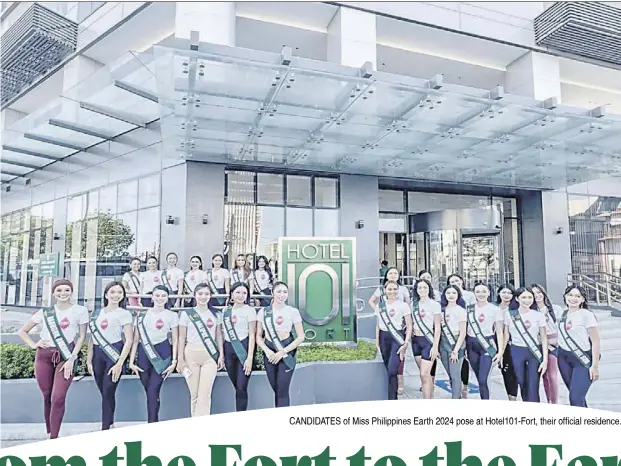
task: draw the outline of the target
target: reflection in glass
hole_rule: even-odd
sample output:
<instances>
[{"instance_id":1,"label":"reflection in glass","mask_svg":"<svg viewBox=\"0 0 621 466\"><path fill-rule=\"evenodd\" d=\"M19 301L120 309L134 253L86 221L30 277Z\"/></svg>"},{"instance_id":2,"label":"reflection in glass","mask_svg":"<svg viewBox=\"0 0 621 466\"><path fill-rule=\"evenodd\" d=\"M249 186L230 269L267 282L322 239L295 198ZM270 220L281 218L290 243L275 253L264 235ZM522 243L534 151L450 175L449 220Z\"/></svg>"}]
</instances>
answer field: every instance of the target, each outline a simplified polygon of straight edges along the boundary
<instances>
[{"instance_id":1,"label":"reflection in glass","mask_svg":"<svg viewBox=\"0 0 621 466\"><path fill-rule=\"evenodd\" d=\"M284 205L284 175L280 174L257 173L257 202L261 204Z\"/></svg>"},{"instance_id":2,"label":"reflection in glass","mask_svg":"<svg viewBox=\"0 0 621 466\"><path fill-rule=\"evenodd\" d=\"M443 231L435 231L429 233L429 270L438 283L445 284L447 276L455 271L459 270L458 265L457 231L453 230L447 230Z\"/></svg>"},{"instance_id":3,"label":"reflection in glass","mask_svg":"<svg viewBox=\"0 0 621 466\"><path fill-rule=\"evenodd\" d=\"M338 180L334 178L325 178L317 177L314 179L315 187L315 207L338 208Z\"/></svg>"},{"instance_id":4,"label":"reflection in glass","mask_svg":"<svg viewBox=\"0 0 621 466\"><path fill-rule=\"evenodd\" d=\"M287 178L287 205L304 206L312 206L311 185L311 178L306 176L288 175Z\"/></svg>"},{"instance_id":5,"label":"reflection in glass","mask_svg":"<svg viewBox=\"0 0 621 466\"><path fill-rule=\"evenodd\" d=\"M159 205L160 201L160 175L154 175L144 178L140 178L138 184L138 208L145 208Z\"/></svg>"},{"instance_id":6,"label":"reflection in glass","mask_svg":"<svg viewBox=\"0 0 621 466\"><path fill-rule=\"evenodd\" d=\"M138 189L138 185L137 180L133 180L128 182L122 183L118 185L118 195L117 200L118 212L120 213L137 209Z\"/></svg>"},{"instance_id":7,"label":"reflection in glass","mask_svg":"<svg viewBox=\"0 0 621 466\"><path fill-rule=\"evenodd\" d=\"M313 237L313 218L311 209L295 208L286 208L286 236L291 237Z\"/></svg>"},{"instance_id":8,"label":"reflection in glass","mask_svg":"<svg viewBox=\"0 0 621 466\"><path fill-rule=\"evenodd\" d=\"M466 288L471 289L477 281L484 281L491 285L493 289L500 285L500 280L499 235L485 235L483 236L462 236L462 243L463 276Z\"/></svg>"},{"instance_id":9,"label":"reflection in glass","mask_svg":"<svg viewBox=\"0 0 621 466\"><path fill-rule=\"evenodd\" d=\"M335 237L339 236L339 211L335 209L314 209L314 237Z\"/></svg>"},{"instance_id":10,"label":"reflection in glass","mask_svg":"<svg viewBox=\"0 0 621 466\"><path fill-rule=\"evenodd\" d=\"M117 185L112 185L100 189L99 210L100 213L117 214Z\"/></svg>"},{"instance_id":11,"label":"reflection in glass","mask_svg":"<svg viewBox=\"0 0 621 466\"><path fill-rule=\"evenodd\" d=\"M403 191L387 190L379 189L379 212L405 212L405 200Z\"/></svg>"},{"instance_id":12,"label":"reflection in glass","mask_svg":"<svg viewBox=\"0 0 621 466\"><path fill-rule=\"evenodd\" d=\"M138 228L136 234L136 242L137 256L144 260L151 256L159 257L160 249L160 207L138 210Z\"/></svg>"},{"instance_id":13,"label":"reflection in glass","mask_svg":"<svg viewBox=\"0 0 621 466\"><path fill-rule=\"evenodd\" d=\"M235 203L254 204L255 200L255 175L253 172L239 171L228 171L225 173L226 183L226 192L225 201L228 203Z\"/></svg>"}]
</instances>

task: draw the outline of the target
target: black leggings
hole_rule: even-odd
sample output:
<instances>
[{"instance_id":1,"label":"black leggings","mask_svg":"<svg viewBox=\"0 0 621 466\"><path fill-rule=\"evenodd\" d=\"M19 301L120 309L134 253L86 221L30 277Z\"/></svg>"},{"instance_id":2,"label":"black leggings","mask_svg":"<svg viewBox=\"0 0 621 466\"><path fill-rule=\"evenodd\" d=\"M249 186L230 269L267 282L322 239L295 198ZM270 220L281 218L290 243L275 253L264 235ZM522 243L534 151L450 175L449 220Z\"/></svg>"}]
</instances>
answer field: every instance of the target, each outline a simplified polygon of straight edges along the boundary
<instances>
[{"instance_id":1,"label":"black leggings","mask_svg":"<svg viewBox=\"0 0 621 466\"><path fill-rule=\"evenodd\" d=\"M518 381L513 364L510 348L510 344L507 344L503 356L503 366L501 370L506 391L507 395L514 397L517 397L518 393Z\"/></svg>"},{"instance_id":2,"label":"black leggings","mask_svg":"<svg viewBox=\"0 0 621 466\"><path fill-rule=\"evenodd\" d=\"M248 386L250 375L246 375L244 371L244 361L240 361L235 352L233 346L230 342L224 341L224 351L225 367L231 381L235 389L236 411L246 411L248 404ZM241 341L241 342L247 352L248 350L248 337Z\"/></svg>"},{"instance_id":3,"label":"black leggings","mask_svg":"<svg viewBox=\"0 0 621 466\"><path fill-rule=\"evenodd\" d=\"M468 385L469 381L469 366L470 368L468 361L464 359L461 371L461 376L462 382L464 385ZM431 376L434 377L436 376L437 363L437 359L436 359L433 364L430 373Z\"/></svg>"},{"instance_id":4,"label":"black leggings","mask_svg":"<svg viewBox=\"0 0 621 466\"><path fill-rule=\"evenodd\" d=\"M294 369L289 369L282 359L276 364L270 363L266 355L264 355L264 362L267 378L274 392L275 407L286 407L290 406L290 387L294 371ZM271 351L276 352L278 351L271 341L266 340L265 344ZM292 336L282 341L283 346L286 347L294 340ZM295 362L296 354L296 349L289 353Z\"/></svg>"}]
</instances>

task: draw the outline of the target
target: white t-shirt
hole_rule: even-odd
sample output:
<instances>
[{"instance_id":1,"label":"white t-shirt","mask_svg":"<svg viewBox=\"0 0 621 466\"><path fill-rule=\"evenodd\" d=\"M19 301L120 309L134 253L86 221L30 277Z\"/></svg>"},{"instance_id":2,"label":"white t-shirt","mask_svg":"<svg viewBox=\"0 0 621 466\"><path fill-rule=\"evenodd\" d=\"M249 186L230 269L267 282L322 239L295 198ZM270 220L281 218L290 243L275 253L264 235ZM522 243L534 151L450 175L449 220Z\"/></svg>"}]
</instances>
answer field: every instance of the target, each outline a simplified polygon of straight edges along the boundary
<instances>
[{"instance_id":1,"label":"white t-shirt","mask_svg":"<svg viewBox=\"0 0 621 466\"><path fill-rule=\"evenodd\" d=\"M205 324L206 327L215 343L216 340L216 329L222 322L222 313L219 312L215 314L210 310L200 311L196 309L201 319ZM186 340L188 344L202 344L202 340L194 325L191 321L186 312L181 312L179 319L179 326L187 327L187 335Z\"/></svg>"},{"instance_id":2,"label":"white t-shirt","mask_svg":"<svg viewBox=\"0 0 621 466\"><path fill-rule=\"evenodd\" d=\"M232 269L229 273L229 274L231 281L231 285L238 282L247 283L252 274L252 272L248 273L247 272L246 270L242 269L241 270L237 269Z\"/></svg>"},{"instance_id":3,"label":"white t-shirt","mask_svg":"<svg viewBox=\"0 0 621 466\"><path fill-rule=\"evenodd\" d=\"M203 283L208 284L208 276L206 271L202 270L193 270L189 272L185 277L185 281L189 287L192 294L197 285Z\"/></svg>"},{"instance_id":4,"label":"white t-shirt","mask_svg":"<svg viewBox=\"0 0 621 466\"><path fill-rule=\"evenodd\" d=\"M403 325L403 320L406 315L412 313L409 307L404 301L398 300L391 304L386 301L386 307L390 320L394 326L397 330L401 330ZM384 331L388 331L388 330L382 319L380 315L380 306L378 305L375 314L377 318L378 325L380 330Z\"/></svg>"},{"instance_id":5,"label":"white t-shirt","mask_svg":"<svg viewBox=\"0 0 621 466\"><path fill-rule=\"evenodd\" d=\"M539 345L540 343L539 328L546 328L546 321L543 313L531 309L527 314L522 314L521 317L528 332ZM528 346L515 326L512 318L508 310L505 311L504 324L509 327L509 331L511 338L511 343L516 346L523 347L528 347Z\"/></svg>"},{"instance_id":6,"label":"white t-shirt","mask_svg":"<svg viewBox=\"0 0 621 466\"><path fill-rule=\"evenodd\" d=\"M251 275L252 278L256 283L259 289L263 291L270 288L270 277L267 271L263 270L255 270Z\"/></svg>"},{"instance_id":7,"label":"white t-shirt","mask_svg":"<svg viewBox=\"0 0 621 466\"><path fill-rule=\"evenodd\" d=\"M476 303L476 297L473 292L466 290L462 290L462 296L467 306L468 305L472 305Z\"/></svg>"},{"instance_id":8,"label":"white t-shirt","mask_svg":"<svg viewBox=\"0 0 621 466\"><path fill-rule=\"evenodd\" d=\"M88 324L89 320L89 313L85 306L74 305L65 310L60 310L55 305L55 310L59 327L69 344L74 341L79 332L79 325ZM43 309L39 309L31 318L31 321L41 326L40 339L47 342L52 342L53 340L48 331L44 319Z\"/></svg>"},{"instance_id":9,"label":"white t-shirt","mask_svg":"<svg viewBox=\"0 0 621 466\"><path fill-rule=\"evenodd\" d=\"M273 309L273 319L275 328L278 333L290 333L294 325L302 322L301 314L298 309L285 304L284 308L278 309ZM258 313L257 319L262 323L264 329L266 328L265 323L265 313L263 308Z\"/></svg>"},{"instance_id":10,"label":"white t-shirt","mask_svg":"<svg viewBox=\"0 0 621 466\"><path fill-rule=\"evenodd\" d=\"M171 330L179 325L177 313L169 310L155 311L151 309L148 309L144 318L144 325L147 333L153 345L156 345L167 340ZM134 325L137 325L137 316L134 321Z\"/></svg>"},{"instance_id":11,"label":"white t-shirt","mask_svg":"<svg viewBox=\"0 0 621 466\"><path fill-rule=\"evenodd\" d=\"M155 286L162 285L161 273L162 272L158 270L154 271L149 270L140 273L140 278L142 286L142 294L147 294L152 292Z\"/></svg>"},{"instance_id":12,"label":"white t-shirt","mask_svg":"<svg viewBox=\"0 0 621 466\"><path fill-rule=\"evenodd\" d=\"M587 329L595 327L598 327L598 323L593 313L586 309L580 309L577 311L567 313L567 318L565 326L568 334L583 351L588 351L591 349L591 345ZM559 346L567 351L571 351L561 334L559 335L558 342Z\"/></svg>"},{"instance_id":13,"label":"white t-shirt","mask_svg":"<svg viewBox=\"0 0 621 466\"><path fill-rule=\"evenodd\" d=\"M482 334L487 337L494 335L494 324L498 322L502 323L504 320L504 313L496 305L489 303L482 307L475 305L475 317L479 324ZM476 337L474 330L470 324L468 319L467 334L472 337Z\"/></svg>"},{"instance_id":14,"label":"white t-shirt","mask_svg":"<svg viewBox=\"0 0 621 466\"><path fill-rule=\"evenodd\" d=\"M217 271L213 269L208 273L208 282L211 286L211 279L217 288L220 289L225 288L225 280L230 279L230 275L228 270L221 268Z\"/></svg>"},{"instance_id":15,"label":"white t-shirt","mask_svg":"<svg viewBox=\"0 0 621 466\"><path fill-rule=\"evenodd\" d=\"M168 281L170 285L170 289L173 291L178 291L178 281L184 277L184 273L181 269L177 267L173 267L162 271L162 283L165 284L164 275L165 274Z\"/></svg>"},{"instance_id":16,"label":"white t-shirt","mask_svg":"<svg viewBox=\"0 0 621 466\"><path fill-rule=\"evenodd\" d=\"M95 324L104 338L110 343L116 343L122 340L123 330L124 325L133 324L133 317L131 313L125 309L119 308L109 312L102 310L97 317ZM98 345L97 340L93 338L93 344Z\"/></svg>"},{"instance_id":17,"label":"white t-shirt","mask_svg":"<svg viewBox=\"0 0 621 466\"><path fill-rule=\"evenodd\" d=\"M231 321L236 332L239 340L243 340L249 336L249 323L257 321L257 313L255 309L247 305L242 306L237 308L233 307L232 312ZM223 330L225 341L230 342L230 339L225 329Z\"/></svg>"},{"instance_id":18,"label":"white t-shirt","mask_svg":"<svg viewBox=\"0 0 621 466\"><path fill-rule=\"evenodd\" d=\"M456 305L449 308L446 308L444 314L444 319L448 327L451 331L455 338L459 338L460 323L467 321L466 311L462 306Z\"/></svg>"},{"instance_id":19,"label":"white t-shirt","mask_svg":"<svg viewBox=\"0 0 621 466\"><path fill-rule=\"evenodd\" d=\"M424 302L419 302L419 311L418 313L422 320L425 325L433 332L434 330L434 322L435 316L441 314L441 308L440 303L429 298ZM413 324L414 334L420 336L424 335L423 329L420 329L416 323L416 319L413 319Z\"/></svg>"},{"instance_id":20,"label":"white t-shirt","mask_svg":"<svg viewBox=\"0 0 621 466\"><path fill-rule=\"evenodd\" d=\"M544 307L539 309L541 313L545 315L546 321L546 331L547 335L553 335L558 333L558 323L557 325L558 320L562 315L562 309L556 305L552 305L552 310L548 310L548 309ZM550 315L551 312L556 318L556 322Z\"/></svg>"},{"instance_id":21,"label":"white t-shirt","mask_svg":"<svg viewBox=\"0 0 621 466\"><path fill-rule=\"evenodd\" d=\"M136 273L130 271L123 274L122 281L128 283L129 294L140 294L140 290L141 276L140 272Z\"/></svg>"},{"instance_id":22,"label":"white t-shirt","mask_svg":"<svg viewBox=\"0 0 621 466\"><path fill-rule=\"evenodd\" d=\"M408 297L410 296L408 288L402 285L399 285L398 300L404 302L405 302ZM378 287L374 293L373 296L377 298L379 298L381 294L380 288Z\"/></svg>"}]
</instances>

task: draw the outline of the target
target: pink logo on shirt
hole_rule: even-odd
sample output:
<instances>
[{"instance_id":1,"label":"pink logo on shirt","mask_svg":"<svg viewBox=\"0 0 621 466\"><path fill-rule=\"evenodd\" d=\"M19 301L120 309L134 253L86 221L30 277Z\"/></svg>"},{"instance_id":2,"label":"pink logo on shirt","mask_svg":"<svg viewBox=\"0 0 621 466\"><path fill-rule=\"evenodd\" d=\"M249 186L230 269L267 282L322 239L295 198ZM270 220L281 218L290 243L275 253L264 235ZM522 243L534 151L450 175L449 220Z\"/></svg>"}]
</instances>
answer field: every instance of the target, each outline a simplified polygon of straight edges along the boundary
<instances>
[{"instance_id":1,"label":"pink logo on shirt","mask_svg":"<svg viewBox=\"0 0 621 466\"><path fill-rule=\"evenodd\" d=\"M159 281L159 277L156 276L154 277L153 278L154 283L158 283Z\"/></svg>"},{"instance_id":2,"label":"pink logo on shirt","mask_svg":"<svg viewBox=\"0 0 621 466\"><path fill-rule=\"evenodd\" d=\"M530 329L531 325L531 322L528 320L527 320L524 322L526 329Z\"/></svg>"},{"instance_id":3,"label":"pink logo on shirt","mask_svg":"<svg viewBox=\"0 0 621 466\"><path fill-rule=\"evenodd\" d=\"M206 326L211 329L214 325L213 321L210 319L208 319L206 323Z\"/></svg>"},{"instance_id":4,"label":"pink logo on shirt","mask_svg":"<svg viewBox=\"0 0 621 466\"><path fill-rule=\"evenodd\" d=\"M571 330L571 329L573 325L572 326L572 321L567 321L566 323L566 327L567 331Z\"/></svg>"},{"instance_id":5,"label":"pink logo on shirt","mask_svg":"<svg viewBox=\"0 0 621 466\"><path fill-rule=\"evenodd\" d=\"M166 275L168 280L171 280L172 276L171 274L168 274Z\"/></svg>"},{"instance_id":6,"label":"pink logo on shirt","mask_svg":"<svg viewBox=\"0 0 621 466\"><path fill-rule=\"evenodd\" d=\"M158 329L159 330L163 328L164 324L165 323L161 320L163 319L158 319L155 324L156 329Z\"/></svg>"},{"instance_id":7,"label":"pink logo on shirt","mask_svg":"<svg viewBox=\"0 0 621 466\"><path fill-rule=\"evenodd\" d=\"M234 325L235 324L237 323L237 319L238 320L236 315L234 315L231 317L231 321Z\"/></svg>"},{"instance_id":8,"label":"pink logo on shirt","mask_svg":"<svg viewBox=\"0 0 621 466\"><path fill-rule=\"evenodd\" d=\"M284 321L284 318L282 316L278 316L280 317L277 317L276 322L277 325L281 325Z\"/></svg>"},{"instance_id":9,"label":"pink logo on shirt","mask_svg":"<svg viewBox=\"0 0 621 466\"><path fill-rule=\"evenodd\" d=\"M191 274L189 278L191 282L192 281L195 281L195 277L194 274Z\"/></svg>"},{"instance_id":10,"label":"pink logo on shirt","mask_svg":"<svg viewBox=\"0 0 621 466\"><path fill-rule=\"evenodd\" d=\"M102 320L100 325L103 331L104 330L108 327L109 324L107 319L103 319L105 320Z\"/></svg>"},{"instance_id":11,"label":"pink logo on shirt","mask_svg":"<svg viewBox=\"0 0 621 466\"><path fill-rule=\"evenodd\" d=\"M265 280L267 279L267 275L266 273L262 273L261 276L261 280Z\"/></svg>"},{"instance_id":12,"label":"pink logo on shirt","mask_svg":"<svg viewBox=\"0 0 621 466\"><path fill-rule=\"evenodd\" d=\"M419 312L420 317L423 318L425 317L425 310L421 308Z\"/></svg>"},{"instance_id":13,"label":"pink logo on shirt","mask_svg":"<svg viewBox=\"0 0 621 466\"><path fill-rule=\"evenodd\" d=\"M484 314L480 314L478 318L479 322L482 323L485 321L485 316Z\"/></svg>"},{"instance_id":14,"label":"pink logo on shirt","mask_svg":"<svg viewBox=\"0 0 621 466\"><path fill-rule=\"evenodd\" d=\"M448 323L450 320L450 315L445 315L445 321Z\"/></svg>"},{"instance_id":15,"label":"pink logo on shirt","mask_svg":"<svg viewBox=\"0 0 621 466\"><path fill-rule=\"evenodd\" d=\"M395 316L396 313L394 309L390 309L388 313L391 318Z\"/></svg>"},{"instance_id":16,"label":"pink logo on shirt","mask_svg":"<svg viewBox=\"0 0 621 466\"><path fill-rule=\"evenodd\" d=\"M66 317L62 319L59 324L62 330L63 330L67 329L70 325L71 324L70 320Z\"/></svg>"}]
</instances>

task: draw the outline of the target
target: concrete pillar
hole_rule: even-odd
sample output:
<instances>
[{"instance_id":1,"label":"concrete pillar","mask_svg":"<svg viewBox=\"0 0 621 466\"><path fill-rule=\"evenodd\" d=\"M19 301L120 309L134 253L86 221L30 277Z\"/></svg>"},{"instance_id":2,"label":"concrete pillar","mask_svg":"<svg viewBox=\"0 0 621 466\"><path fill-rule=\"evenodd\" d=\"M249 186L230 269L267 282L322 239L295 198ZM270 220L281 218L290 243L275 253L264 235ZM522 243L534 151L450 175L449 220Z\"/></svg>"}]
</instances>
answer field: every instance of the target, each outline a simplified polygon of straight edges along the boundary
<instances>
[{"instance_id":1,"label":"concrete pillar","mask_svg":"<svg viewBox=\"0 0 621 466\"><path fill-rule=\"evenodd\" d=\"M187 164L184 163L168 168L162 170L161 189L161 205L160 262L163 263L167 254L174 251L178 256L178 266L184 269L189 267L189 258L186 252L186 216ZM172 217L175 222L172 224L167 223L167 217Z\"/></svg>"},{"instance_id":2,"label":"concrete pillar","mask_svg":"<svg viewBox=\"0 0 621 466\"><path fill-rule=\"evenodd\" d=\"M189 39L191 31L198 31L200 35L200 41L223 45L235 46L235 27L236 23L235 2L176 2L175 25L175 36L182 39Z\"/></svg>"},{"instance_id":3,"label":"concrete pillar","mask_svg":"<svg viewBox=\"0 0 621 466\"><path fill-rule=\"evenodd\" d=\"M528 52L507 66L505 87L507 93L521 95L533 98L542 101L555 96L560 104L561 100L560 59L557 57L536 52Z\"/></svg>"},{"instance_id":4,"label":"concrete pillar","mask_svg":"<svg viewBox=\"0 0 621 466\"><path fill-rule=\"evenodd\" d=\"M15 110L6 108L0 112L0 127L2 131L9 128L15 123L26 116L26 114L22 112Z\"/></svg>"},{"instance_id":5,"label":"concrete pillar","mask_svg":"<svg viewBox=\"0 0 621 466\"><path fill-rule=\"evenodd\" d=\"M68 97L72 97L70 90L104 66L103 64L87 57L83 56L78 56L66 64L63 70L63 93L68 94Z\"/></svg>"},{"instance_id":6,"label":"concrete pillar","mask_svg":"<svg viewBox=\"0 0 621 466\"><path fill-rule=\"evenodd\" d=\"M360 67L366 62L371 62L374 69L377 69L377 49L376 14L363 12L341 6L328 27L327 36L327 61L354 67Z\"/></svg>"}]
</instances>

